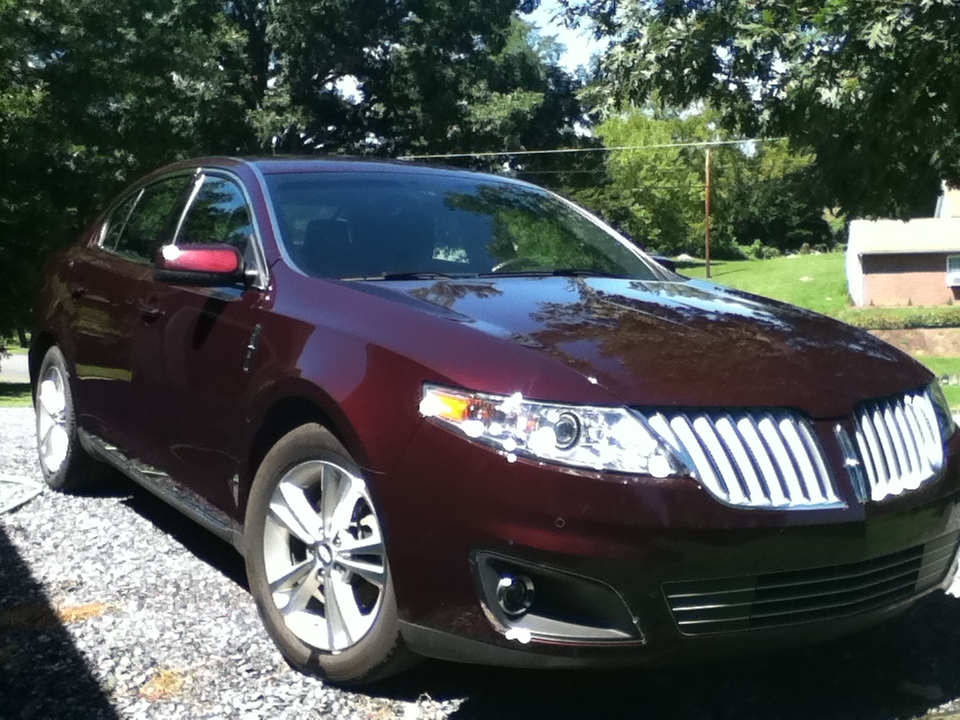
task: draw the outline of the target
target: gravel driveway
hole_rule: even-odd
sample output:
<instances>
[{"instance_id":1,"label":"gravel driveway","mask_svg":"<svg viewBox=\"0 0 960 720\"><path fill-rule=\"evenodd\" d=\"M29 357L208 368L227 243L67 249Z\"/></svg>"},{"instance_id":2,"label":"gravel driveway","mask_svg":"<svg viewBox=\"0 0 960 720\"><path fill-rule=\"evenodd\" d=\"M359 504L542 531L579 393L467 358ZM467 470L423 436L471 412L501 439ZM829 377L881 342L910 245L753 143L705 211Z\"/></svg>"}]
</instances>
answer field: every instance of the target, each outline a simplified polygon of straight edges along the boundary
<instances>
[{"instance_id":1,"label":"gravel driveway","mask_svg":"<svg viewBox=\"0 0 960 720\"><path fill-rule=\"evenodd\" d=\"M346 717L362 719L643 717L648 718L823 718L960 717L960 601L938 593L886 625L847 640L812 649L725 664L654 672L532 672L432 663L365 693L341 691L290 670L265 636L244 583L242 564L233 550L131 484L119 479L96 495L68 496L47 492L0 519L0 718L287 718ZM30 409L0 409L0 473L40 479L34 456Z\"/></svg>"}]
</instances>

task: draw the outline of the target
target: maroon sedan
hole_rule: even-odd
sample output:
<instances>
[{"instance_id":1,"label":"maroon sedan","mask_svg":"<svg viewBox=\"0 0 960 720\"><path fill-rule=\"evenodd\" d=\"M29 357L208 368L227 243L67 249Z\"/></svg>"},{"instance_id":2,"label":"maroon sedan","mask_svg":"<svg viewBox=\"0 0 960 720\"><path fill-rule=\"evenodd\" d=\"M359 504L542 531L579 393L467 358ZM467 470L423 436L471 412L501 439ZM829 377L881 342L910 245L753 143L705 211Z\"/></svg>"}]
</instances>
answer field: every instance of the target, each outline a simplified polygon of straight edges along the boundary
<instances>
[{"instance_id":1,"label":"maroon sedan","mask_svg":"<svg viewBox=\"0 0 960 720\"><path fill-rule=\"evenodd\" d=\"M797 644L845 633L887 618L953 577L960 526L960 440L941 392L928 371L897 350L855 329L807 311L675 275L582 209L536 186L487 175L408 165L349 161L208 158L165 167L124 191L76 245L52 258L42 290L31 352L40 463L51 488L78 489L111 464L235 546L244 554L251 590L268 631L292 665L339 682L370 682L399 671L419 655L463 661L537 667L663 663Z\"/></svg>"}]
</instances>

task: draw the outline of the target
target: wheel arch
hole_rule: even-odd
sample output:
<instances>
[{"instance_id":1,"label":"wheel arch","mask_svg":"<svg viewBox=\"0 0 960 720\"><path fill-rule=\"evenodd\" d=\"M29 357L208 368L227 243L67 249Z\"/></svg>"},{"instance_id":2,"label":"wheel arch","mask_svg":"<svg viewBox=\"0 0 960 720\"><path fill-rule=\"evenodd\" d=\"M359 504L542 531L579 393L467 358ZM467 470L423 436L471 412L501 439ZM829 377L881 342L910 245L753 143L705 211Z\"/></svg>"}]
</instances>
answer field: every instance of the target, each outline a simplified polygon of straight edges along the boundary
<instances>
[{"instance_id":1,"label":"wheel arch","mask_svg":"<svg viewBox=\"0 0 960 720\"><path fill-rule=\"evenodd\" d=\"M251 486L262 461L271 448L285 435L296 428L311 423L319 424L333 434L361 467L369 468L369 461L358 436L347 419L331 400L318 398L319 390L307 391L280 396L266 406L258 416L259 420L254 423L254 430L241 477L241 492L238 509L242 518L245 513Z\"/></svg>"},{"instance_id":2,"label":"wheel arch","mask_svg":"<svg viewBox=\"0 0 960 720\"><path fill-rule=\"evenodd\" d=\"M36 389L40 368L44 358L51 347L58 345L56 338L51 332L46 330L33 333L31 340L31 344L28 353L28 367L32 391L35 401Z\"/></svg>"}]
</instances>

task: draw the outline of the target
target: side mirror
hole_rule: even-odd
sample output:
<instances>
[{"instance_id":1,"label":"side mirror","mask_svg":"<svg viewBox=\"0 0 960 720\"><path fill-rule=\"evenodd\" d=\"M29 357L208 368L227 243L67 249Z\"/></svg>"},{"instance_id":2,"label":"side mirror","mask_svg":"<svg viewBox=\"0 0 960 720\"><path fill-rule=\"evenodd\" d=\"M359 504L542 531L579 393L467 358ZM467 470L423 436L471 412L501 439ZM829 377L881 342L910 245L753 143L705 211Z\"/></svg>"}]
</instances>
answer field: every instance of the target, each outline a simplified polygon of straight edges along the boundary
<instances>
[{"instance_id":1,"label":"side mirror","mask_svg":"<svg viewBox=\"0 0 960 720\"><path fill-rule=\"evenodd\" d=\"M233 284L243 280L243 260L238 250L230 245L192 245L186 246L164 245L157 254L154 270L154 278L159 281L180 284L206 286L220 286Z\"/></svg>"},{"instance_id":2,"label":"side mirror","mask_svg":"<svg viewBox=\"0 0 960 720\"><path fill-rule=\"evenodd\" d=\"M676 265L675 261L667 257L659 255L651 255L650 257L662 267L672 272L676 273Z\"/></svg>"}]
</instances>

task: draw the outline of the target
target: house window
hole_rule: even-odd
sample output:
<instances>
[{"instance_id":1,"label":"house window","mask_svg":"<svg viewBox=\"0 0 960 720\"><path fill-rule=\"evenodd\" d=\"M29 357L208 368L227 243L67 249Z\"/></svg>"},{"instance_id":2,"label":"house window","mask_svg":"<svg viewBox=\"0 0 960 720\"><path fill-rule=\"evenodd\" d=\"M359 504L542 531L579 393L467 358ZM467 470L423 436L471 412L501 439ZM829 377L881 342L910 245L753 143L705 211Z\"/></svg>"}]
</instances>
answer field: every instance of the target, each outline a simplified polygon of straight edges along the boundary
<instances>
[{"instance_id":1,"label":"house window","mask_svg":"<svg viewBox=\"0 0 960 720\"><path fill-rule=\"evenodd\" d=\"M956 255L952 256L947 256L946 283L948 287L960 287L960 255Z\"/></svg>"}]
</instances>

